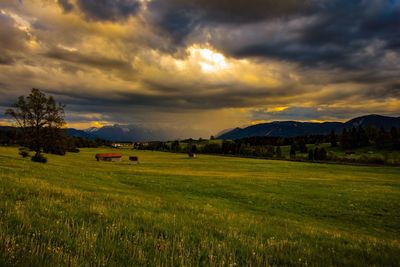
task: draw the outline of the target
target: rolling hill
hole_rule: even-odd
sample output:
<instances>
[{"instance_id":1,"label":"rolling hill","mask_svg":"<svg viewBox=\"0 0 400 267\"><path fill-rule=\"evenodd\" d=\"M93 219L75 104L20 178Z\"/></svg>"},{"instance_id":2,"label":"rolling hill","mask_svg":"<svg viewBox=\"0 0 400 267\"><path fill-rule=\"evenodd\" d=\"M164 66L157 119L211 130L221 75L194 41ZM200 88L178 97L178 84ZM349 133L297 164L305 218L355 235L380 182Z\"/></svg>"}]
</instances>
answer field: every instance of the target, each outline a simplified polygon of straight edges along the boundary
<instances>
[{"instance_id":1,"label":"rolling hill","mask_svg":"<svg viewBox=\"0 0 400 267\"><path fill-rule=\"evenodd\" d=\"M350 120L344 123L340 122L334 122L314 123L308 122L286 121L278 121L269 123L265 123L249 126L245 128L236 128L230 131L226 131L217 137L219 139L236 139L248 137L259 136L290 137L309 135L322 135L329 134L332 130L337 133L341 132L344 128L350 129L350 128L359 126L366 128L371 126L388 130L393 127L400 128L400 117L392 117L377 115L365 115L367 116L358 117Z\"/></svg>"}]
</instances>

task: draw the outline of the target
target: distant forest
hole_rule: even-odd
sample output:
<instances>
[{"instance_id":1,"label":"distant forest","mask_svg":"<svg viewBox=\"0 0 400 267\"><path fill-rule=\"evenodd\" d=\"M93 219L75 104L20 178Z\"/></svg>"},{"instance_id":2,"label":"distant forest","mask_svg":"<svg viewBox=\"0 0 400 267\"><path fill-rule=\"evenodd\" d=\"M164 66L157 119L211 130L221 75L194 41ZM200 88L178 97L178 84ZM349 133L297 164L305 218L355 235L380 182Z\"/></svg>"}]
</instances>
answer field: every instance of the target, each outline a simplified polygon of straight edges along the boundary
<instances>
[{"instance_id":1,"label":"distant forest","mask_svg":"<svg viewBox=\"0 0 400 267\"><path fill-rule=\"evenodd\" d=\"M356 158L349 160L339 158L332 154L327 153L332 148L343 150L347 154L355 154L354 150L367 147L374 150L385 150L400 151L400 129L393 127L388 131L382 128L369 127L365 129L362 127L354 127L350 129L345 129L338 134L333 131L328 135L313 135L293 137L251 137L232 140L197 140L189 139L180 141L164 142L155 142L135 143L135 149L166 151L171 152L219 154L254 157L267 158L286 158L282 150L283 147L289 147L289 157L292 159L298 159L295 154L307 154L306 160L315 161L348 161L364 163L372 163L381 164L386 163L384 157L380 157ZM310 144L313 145L310 149Z\"/></svg>"}]
</instances>

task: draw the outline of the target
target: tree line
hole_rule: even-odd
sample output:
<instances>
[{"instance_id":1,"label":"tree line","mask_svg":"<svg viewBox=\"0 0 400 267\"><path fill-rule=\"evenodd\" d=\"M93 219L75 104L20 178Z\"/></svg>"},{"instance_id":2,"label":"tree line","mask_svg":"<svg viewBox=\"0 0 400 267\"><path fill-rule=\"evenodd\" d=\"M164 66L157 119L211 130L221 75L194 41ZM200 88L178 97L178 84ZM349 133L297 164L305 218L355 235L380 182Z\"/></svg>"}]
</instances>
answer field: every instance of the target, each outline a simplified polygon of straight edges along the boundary
<instances>
[{"instance_id":1,"label":"tree line","mask_svg":"<svg viewBox=\"0 0 400 267\"><path fill-rule=\"evenodd\" d=\"M332 156L328 153L326 144L332 148L342 149L348 153L357 148L368 147L376 149L400 150L400 137L399 130L393 127L389 132L382 128L369 127L365 129L362 127L353 127L350 129L343 129L342 133L337 134L333 131L327 135L314 135L294 137L251 137L234 140L197 140L189 139L180 141L176 140L171 142L157 142L135 143L135 149L154 150L170 152L191 153L219 154L280 159L281 158L301 159L312 161L325 161L330 160L341 161L341 159ZM382 159L358 159L367 163L382 163ZM287 154L283 156L282 147L289 147ZM298 154L302 154L300 158Z\"/></svg>"},{"instance_id":2,"label":"tree line","mask_svg":"<svg viewBox=\"0 0 400 267\"><path fill-rule=\"evenodd\" d=\"M340 139L340 144L342 148L347 149L353 149L357 148L370 146L374 146L379 149L383 149L383 148L396 150L400 150L400 133L398 128L392 127L389 132L383 128L370 127L364 128L360 126L358 127L352 127L350 130L345 128L339 137ZM334 132L332 135L333 141L339 138L334 136ZM334 142L331 144L334 145Z\"/></svg>"}]
</instances>

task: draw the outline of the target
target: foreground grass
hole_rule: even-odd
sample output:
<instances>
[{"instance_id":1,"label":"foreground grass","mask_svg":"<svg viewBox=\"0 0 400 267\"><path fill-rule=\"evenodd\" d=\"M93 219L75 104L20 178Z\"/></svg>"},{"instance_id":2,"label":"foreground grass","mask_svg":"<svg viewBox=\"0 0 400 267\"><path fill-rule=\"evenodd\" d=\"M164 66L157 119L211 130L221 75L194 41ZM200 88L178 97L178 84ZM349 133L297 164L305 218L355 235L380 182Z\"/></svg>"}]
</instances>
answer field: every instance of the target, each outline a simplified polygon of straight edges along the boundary
<instances>
[{"instance_id":1,"label":"foreground grass","mask_svg":"<svg viewBox=\"0 0 400 267\"><path fill-rule=\"evenodd\" d=\"M44 165L18 157L16 148L0 148L0 265L31 266L142 266L147 265L170 266L244 266L288 265L321 266L371 266L398 266L400 261L400 167L369 167L231 158L203 155L195 159L189 159L183 154L123 150L124 155L137 154L142 162L137 167L126 162L116 163L95 162L94 154L105 150L84 149L80 154L69 154L64 157L48 155L49 163Z\"/></svg>"}]
</instances>

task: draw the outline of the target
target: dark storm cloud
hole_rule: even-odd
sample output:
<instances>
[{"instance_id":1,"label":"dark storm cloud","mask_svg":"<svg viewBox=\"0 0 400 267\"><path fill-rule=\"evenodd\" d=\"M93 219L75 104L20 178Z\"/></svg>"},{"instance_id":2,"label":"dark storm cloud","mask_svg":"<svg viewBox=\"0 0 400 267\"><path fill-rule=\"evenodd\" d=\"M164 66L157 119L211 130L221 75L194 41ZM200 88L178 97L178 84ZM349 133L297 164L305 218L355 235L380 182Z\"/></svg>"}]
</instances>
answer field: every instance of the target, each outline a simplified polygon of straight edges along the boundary
<instances>
[{"instance_id":1,"label":"dark storm cloud","mask_svg":"<svg viewBox=\"0 0 400 267\"><path fill-rule=\"evenodd\" d=\"M272 58L280 60L299 62L304 65L317 67L322 63L327 63L342 66L348 68L354 68L358 66L349 61L349 52L337 47L326 47L322 46L316 47L294 43L283 43L278 46L275 44L261 43L263 44L254 44L238 48L237 50L229 51L231 53L235 56L240 58L253 57L261 57Z\"/></svg>"},{"instance_id":2,"label":"dark storm cloud","mask_svg":"<svg viewBox=\"0 0 400 267\"><path fill-rule=\"evenodd\" d=\"M191 33L202 33L200 37L193 37L197 41L206 40L223 52L239 58L274 58L280 60L296 62L306 66L317 66L337 67L345 69L366 68L363 58L356 58L357 53L374 40L381 40L385 43L369 62L379 59L384 52L391 49L399 52L400 44L400 5L397 0L353 1L297 1L293 0L283 1L265 1L261 0L247 1L236 0L232 1L198 0L154 0L149 5L150 19L179 45L183 45ZM280 24L282 26L272 34L264 28L275 27ZM303 24L294 20L313 18L310 22Z\"/></svg>"},{"instance_id":3,"label":"dark storm cloud","mask_svg":"<svg viewBox=\"0 0 400 267\"><path fill-rule=\"evenodd\" d=\"M365 99L381 99L390 97L393 98L400 99L400 83L397 79L391 83L385 84L381 84L374 86L370 87L368 90L364 90L361 94L362 98Z\"/></svg>"},{"instance_id":4,"label":"dark storm cloud","mask_svg":"<svg viewBox=\"0 0 400 267\"><path fill-rule=\"evenodd\" d=\"M20 56L20 55L26 48L26 43L30 38L26 33L20 30L15 27L15 23L12 18L1 13L0 14L0 41L1 39L0 46L0 65L11 65L15 63Z\"/></svg>"},{"instance_id":5,"label":"dark storm cloud","mask_svg":"<svg viewBox=\"0 0 400 267\"><path fill-rule=\"evenodd\" d=\"M0 54L0 65L11 65L15 62L15 58L14 57L10 55L6 52L2 51L4 52Z\"/></svg>"},{"instance_id":6,"label":"dark storm cloud","mask_svg":"<svg viewBox=\"0 0 400 267\"><path fill-rule=\"evenodd\" d=\"M74 7L72 3L68 0L59 0L57 1L58 3L62 8L65 13L71 12L72 11Z\"/></svg>"},{"instance_id":7,"label":"dark storm cloud","mask_svg":"<svg viewBox=\"0 0 400 267\"><path fill-rule=\"evenodd\" d=\"M319 109L312 107L288 107L287 109L280 111L253 110L251 113L251 118L254 120L302 120L306 118L311 118L315 120L322 120L330 117L334 117L340 119L348 119L349 110L339 109Z\"/></svg>"},{"instance_id":8,"label":"dark storm cloud","mask_svg":"<svg viewBox=\"0 0 400 267\"><path fill-rule=\"evenodd\" d=\"M70 51L63 49L55 48L44 54L44 55L50 58L67 62L81 64L99 68L106 69L123 69L127 70L131 69L131 65L127 62L122 60L110 58L106 58L102 56L94 54L86 54L75 51Z\"/></svg>"},{"instance_id":9,"label":"dark storm cloud","mask_svg":"<svg viewBox=\"0 0 400 267\"><path fill-rule=\"evenodd\" d=\"M101 92L93 92L89 93L85 88L69 88L61 92L57 90L45 89L46 92L57 96L59 100L68 106L72 105L79 110L92 111L101 110L105 113L127 109L134 106L138 106L150 108L154 111L161 111L176 112L180 113L184 110L188 111L197 110L208 110L237 107L237 108L250 107L253 105L258 105L265 102L265 97L284 97L290 95L291 91L282 89L273 91L264 90L260 91L255 91L250 88L243 88L234 92L231 88L222 88L216 92L203 93L201 90L197 92L175 92L169 93L149 94L141 92L114 92L105 94Z\"/></svg>"},{"instance_id":10,"label":"dark storm cloud","mask_svg":"<svg viewBox=\"0 0 400 267\"><path fill-rule=\"evenodd\" d=\"M149 5L149 9L152 14L152 18L158 23L160 27L164 29L175 37L181 38L190 32L190 30L199 24L216 23L231 23L236 24L251 23L271 18L282 17L301 14L309 14L315 10L318 5L317 1L311 0L302 1L298 0L287 0L283 1L267 0L254 0L250 1L234 0L221 0L217 1L213 0L154 0Z\"/></svg>"},{"instance_id":11,"label":"dark storm cloud","mask_svg":"<svg viewBox=\"0 0 400 267\"><path fill-rule=\"evenodd\" d=\"M294 31L296 37L290 43L285 40L281 42L270 42L266 39L262 39L253 43L242 46L238 46L228 52L236 56L243 57L270 57L297 62L304 65L313 66L320 64L347 69L365 68L371 66L366 66L366 62L374 64L388 50L393 49L398 50L398 41L400 37L399 24L400 26L400 5L395 6L389 1L374 1L375 3L371 5L369 1L337 1L325 6L315 13L316 18L314 22ZM383 41L383 45L373 55L369 55L368 61L363 58L357 58L358 52L377 40Z\"/></svg>"},{"instance_id":12,"label":"dark storm cloud","mask_svg":"<svg viewBox=\"0 0 400 267\"><path fill-rule=\"evenodd\" d=\"M137 0L77 0L77 3L81 10L85 15L88 18L92 20L107 21L115 21L126 18L132 15L136 14L140 7L140 2Z\"/></svg>"},{"instance_id":13,"label":"dark storm cloud","mask_svg":"<svg viewBox=\"0 0 400 267\"><path fill-rule=\"evenodd\" d=\"M353 118L371 113L367 107L361 107L327 107L323 108L309 107L289 107L285 110L279 111L253 110L250 115L253 120L280 121L278 120L289 121L294 121L292 120L300 121L304 120L331 121L346 121ZM399 112L389 112L382 107L381 107L373 111L379 113L383 115L393 116L397 117Z\"/></svg>"},{"instance_id":14,"label":"dark storm cloud","mask_svg":"<svg viewBox=\"0 0 400 267\"><path fill-rule=\"evenodd\" d=\"M24 32L20 30L15 27L15 21L10 17L4 14L0 13L0 41L1 39L0 45L0 49L9 51L17 51L23 49L25 45L25 41L29 39L29 36Z\"/></svg>"}]
</instances>

